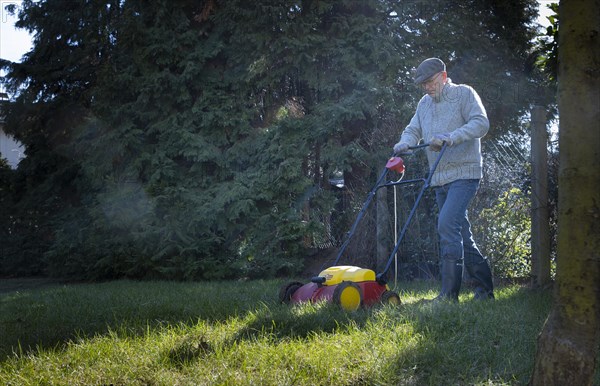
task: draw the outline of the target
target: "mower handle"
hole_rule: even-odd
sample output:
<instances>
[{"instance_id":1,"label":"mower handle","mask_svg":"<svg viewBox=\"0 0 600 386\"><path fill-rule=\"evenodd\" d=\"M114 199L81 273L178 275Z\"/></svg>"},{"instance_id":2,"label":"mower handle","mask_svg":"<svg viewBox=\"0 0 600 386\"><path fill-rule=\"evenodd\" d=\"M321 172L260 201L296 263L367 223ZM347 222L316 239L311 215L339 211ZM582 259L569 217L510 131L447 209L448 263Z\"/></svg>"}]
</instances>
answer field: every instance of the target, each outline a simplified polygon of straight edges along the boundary
<instances>
[{"instance_id":1,"label":"mower handle","mask_svg":"<svg viewBox=\"0 0 600 386\"><path fill-rule=\"evenodd\" d=\"M386 266L382 272L376 275L376 280L381 283L385 283L385 278L391 266L392 261L395 255L398 251L400 245L407 231L409 225L416 212L417 207L425 192L429 188L433 176L448 146L448 142L443 141L442 147L434 163L430 168L428 175L423 181L424 182L404 225L398 237L398 240L388 259ZM421 147L428 146L429 144L418 145Z\"/></svg>"},{"instance_id":2,"label":"mower handle","mask_svg":"<svg viewBox=\"0 0 600 386\"><path fill-rule=\"evenodd\" d=\"M413 146L409 146L410 151L411 150L427 147L431 144L429 143L424 143L422 144L421 144Z\"/></svg>"},{"instance_id":3,"label":"mower handle","mask_svg":"<svg viewBox=\"0 0 600 386\"><path fill-rule=\"evenodd\" d=\"M356 230L358 224L363 217L368 207L375 196L376 192L385 185L381 185L389 171L385 166L375 185L370 192L363 206L359 212L350 230L346 234L345 240L339 250L333 265L337 265ZM442 149L434 165L430 171L427 178L423 180L424 185L417 199L417 205L420 200L426 188L428 188L433 174L442 156L446 149L446 144L445 140ZM382 273L378 275L377 280L383 282L385 276L390 267L393 255L398 251L399 242L398 242L388 262L386 267ZM424 143L419 145L411 146L408 148L413 150L423 148L429 146L431 143ZM405 226L407 226L413 216L416 209L416 204L412 211ZM406 230L403 230L400 240L400 242ZM325 263L322 264L321 270L322 272Z\"/></svg>"},{"instance_id":4,"label":"mower handle","mask_svg":"<svg viewBox=\"0 0 600 386\"><path fill-rule=\"evenodd\" d=\"M409 146L408 150L415 150L426 147L430 146L430 143L424 143L422 144L421 144L413 146ZM405 153L393 153L392 157L396 157L402 155L407 155L412 154L412 152L410 152ZM447 142L443 140L442 145L443 146L447 145Z\"/></svg>"},{"instance_id":5,"label":"mower handle","mask_svg":"<svg viewBox=\"0 0 600 386\"><path fill-rule=\"evenodd\" d=\"M428 147L431 144L429 143L425 143L421 144L413 146L409 146L408 150L416 150L422 148ZM402 155L408 155L412 153L407 152L405 153L394 153L393 152L392 157L396 157Z\"/></svg>"}]
</instances>

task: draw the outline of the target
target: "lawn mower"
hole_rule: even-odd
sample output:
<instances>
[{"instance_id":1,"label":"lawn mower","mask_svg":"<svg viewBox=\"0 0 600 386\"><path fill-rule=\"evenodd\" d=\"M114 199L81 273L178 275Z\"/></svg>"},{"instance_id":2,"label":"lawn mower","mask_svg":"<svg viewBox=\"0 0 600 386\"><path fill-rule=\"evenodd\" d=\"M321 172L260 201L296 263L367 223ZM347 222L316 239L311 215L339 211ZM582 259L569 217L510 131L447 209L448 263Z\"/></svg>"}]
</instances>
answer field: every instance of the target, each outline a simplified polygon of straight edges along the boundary
<instances>
[{"instance_id":1,"label":"lawn mower","mask_svg":"<svg viewBox=\"0 0 600 386\"><path fill-rule=\"evenodd\" d=\"M287 283L280 288L279 295L280 302L291 304L326 301L335 303L345 310L354 311L361 307L367 307L378 303L399 305L401 301L399 295L395 292L391 291L385 279L400 245L425 191L429 188L434 173L446 149L446 145L444 144L436 160L425 178L403 180L405 169L404 162L400 155L410 154L414 150L429 146L429 143L410 147L410 153L393 155L388 161L383 171L365 201L343 243L332 266L323 270L308 283L294 282ZM422 183L422 186L413 206L399 234L394 248L383 271L377 274L373 270L349 265L337 265L355 232L358 225L379 189L383 187ZM398 180L384 182L389 171L394 171L400 175Z\"/></svg>"}]
</instances>

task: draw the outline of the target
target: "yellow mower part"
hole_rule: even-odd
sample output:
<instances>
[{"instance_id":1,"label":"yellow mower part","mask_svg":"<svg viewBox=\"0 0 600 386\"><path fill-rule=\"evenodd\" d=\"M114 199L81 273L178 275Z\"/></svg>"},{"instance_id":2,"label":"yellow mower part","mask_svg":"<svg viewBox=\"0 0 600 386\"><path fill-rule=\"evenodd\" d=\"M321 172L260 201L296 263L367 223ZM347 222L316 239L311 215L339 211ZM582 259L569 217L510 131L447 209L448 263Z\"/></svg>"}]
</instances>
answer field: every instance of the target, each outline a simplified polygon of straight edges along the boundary
<instances>
[{"instance_id":1,"label":"yellow mower part","mask_svg":"<svg viewBox=\"0 0 600 386\"><path fill-rule=\"evenodd\" d=\"M329 286L338 284L344 281L357 282L372 281L376 281L376 275L374 271L369 269L366 269L354 266L333 266L322 271L318 276L323 277L327 280L322 284Z\"/></svg>"},{"instance_id":2,"label":"yellow mower part","mask_svg":"<svg viewBox=\"0 0 600 386\"><path fill-rule=\"evenodd\" d=\"M341 307L344 311L355 311L360 308L363 302L363 294L361 288L356 284L352 282L345 281L336 287L333 294L333 302Z\"/></svg>"}]
</instances>

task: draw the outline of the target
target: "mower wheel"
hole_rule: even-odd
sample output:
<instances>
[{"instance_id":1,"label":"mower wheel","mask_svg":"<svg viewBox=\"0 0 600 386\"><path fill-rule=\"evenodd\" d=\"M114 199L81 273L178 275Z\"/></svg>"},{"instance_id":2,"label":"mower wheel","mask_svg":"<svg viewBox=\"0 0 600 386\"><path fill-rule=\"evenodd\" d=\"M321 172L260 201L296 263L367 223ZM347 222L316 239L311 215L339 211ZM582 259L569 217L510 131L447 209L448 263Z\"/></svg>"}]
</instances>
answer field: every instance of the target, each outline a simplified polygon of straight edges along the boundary
<instances>
[{"instance_id":1,"label":"mower wheel","mask_svg":"<svg viewBox=\"0 0 600 386\"><path fill-rule=\"evenodd\" d=\"M381 303L385 305L392 305L397 306L401 304L401 302L400 298L398 294L392 291L388 291L386 290L381 296Z\"/></svg>"},{"instance_id":2,"label":"mower wheel","mask_svg":"<svg viewBox=\"0 0 600 386\"><path fill-rule=\"evenodd\" d=\"M285 284L280 288L279 295L279 299L280 303L284 303L286 304L290 303L292 295L293 295L295 291L304 285L303 283L299 282L292 282L290 283Z\"/></svg>"},{"instance_id":3,"label":"mower wheel","mask_svg":"<svg viewBox=\"0 0 600 386\"><path fill-rule=\"evenodd\" d=\"M363 303L363 296L362 289L354 282L345 281L336 286L332 296L333 302L339 306L346 311L356 311Z\"/></svg>"}]
</instances>

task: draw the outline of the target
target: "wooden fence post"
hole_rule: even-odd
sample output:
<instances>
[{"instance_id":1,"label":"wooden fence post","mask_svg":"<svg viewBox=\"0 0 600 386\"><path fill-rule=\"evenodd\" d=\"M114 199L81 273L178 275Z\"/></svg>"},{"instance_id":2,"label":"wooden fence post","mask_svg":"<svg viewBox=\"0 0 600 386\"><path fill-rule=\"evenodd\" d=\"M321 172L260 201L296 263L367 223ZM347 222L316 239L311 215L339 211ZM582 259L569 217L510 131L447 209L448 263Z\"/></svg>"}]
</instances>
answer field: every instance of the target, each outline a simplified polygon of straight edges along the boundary
<instances>
[{"instance_id":1,"label":"wooden fence post","mask_svg":"<svg viewBox=\"0 0 600 386\"><path fill-rule=\"evenodd\" d=\"M532 134L531 139L532 175L531 218L531 223L532 229L531 234L532 240L531 244L532 252L532 285L535 287L542 287L548 285L551 279L550 272L550 245L549 222L548 195L548 177L547 148L548 140L546 111L543 106L534 106L531 113Z\"/></svg>"}]
</instances>

